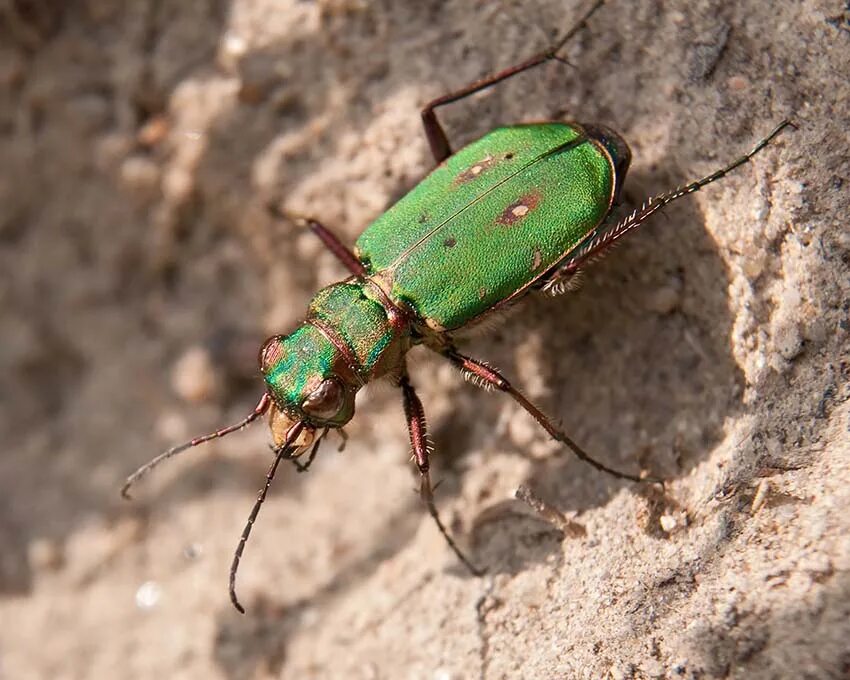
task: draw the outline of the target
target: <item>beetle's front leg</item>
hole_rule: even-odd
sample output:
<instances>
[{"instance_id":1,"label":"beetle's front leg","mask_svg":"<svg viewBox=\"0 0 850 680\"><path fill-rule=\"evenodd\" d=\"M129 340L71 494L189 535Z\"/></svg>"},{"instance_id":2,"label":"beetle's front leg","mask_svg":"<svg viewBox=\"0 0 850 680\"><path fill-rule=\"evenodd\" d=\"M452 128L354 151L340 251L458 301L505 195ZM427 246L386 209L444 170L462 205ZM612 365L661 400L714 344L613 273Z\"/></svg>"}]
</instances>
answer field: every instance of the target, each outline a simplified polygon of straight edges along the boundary
<instances>
[{"instance_id":1,"label":"beetle's front leg","mask_svg":"<svg viewBox=\"0 0 850 680\"><path fill-rule=\"evenodd\" d=\"M496 389L509 395L541 425L553 439L562 443L572 450L577 457L599 470L620 478L638 482L643 481L660 481L649 477L644 478L615 470L594 459L551 421L542 411L515 388L498 372L482 362L472 359L461 354L452 348L448 348L442 352L453 363L470 379L486 389Z\"/></svg>"},{"instance_id":2,"label":"beetle's front leg","mask_svg":"<svg viewBox=\"0 0 850 680\"><path fill-rule=\"evenodd\" d=\"M399 385L402 390L404 402L404 408L414 459L420 472L420 497L427 507L439 530L452 550L473 575L479 576L484 572L474 566L455 543L439 516L434 500L429 470L430 466L429 456L432 448L428 442L426 420L422 404L405 371L399 379Z\"/></svg>"},{"instance_id":3,"label":"beetle's front leg","mask_svg":"<svg viewBox=\"0 0 850 680\"><path fill-rule=\"evenodd\" d=\"M288 213L272 204L268 209L275 217L292 221L300 226L308 228L318 237L326 248L355 276L366 276L366 271L364 265L349 248L345 246L339 238L329 229L317 220Z\"/></svg>"}]
</instances>

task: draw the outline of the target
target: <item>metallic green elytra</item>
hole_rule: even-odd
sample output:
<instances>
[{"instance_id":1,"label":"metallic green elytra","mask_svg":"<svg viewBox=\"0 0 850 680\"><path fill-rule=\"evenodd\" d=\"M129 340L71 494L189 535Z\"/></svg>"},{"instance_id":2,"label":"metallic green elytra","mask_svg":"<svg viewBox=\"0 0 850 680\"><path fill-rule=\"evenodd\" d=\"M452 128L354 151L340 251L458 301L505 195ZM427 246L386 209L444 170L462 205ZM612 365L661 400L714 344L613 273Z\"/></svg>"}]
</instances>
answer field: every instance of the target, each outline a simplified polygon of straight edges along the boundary
<instances>
[{"instance_id":1,"label":"metallic green elytra","mask_svg":"<svg viewBox=\"0 0 850 680\"><path fill-rule=\"evenodd\" d=\"M369 226L356 242L355 252L369 273L395 303L405 306L434 331L455 330L512 299L545 274L605 219L613 202L616 184L623 181L628 161L617 176L617 162L605 144L575 124L545 123L498 128L448 158L401 200Z\"/></svg>"},{"instance_id":2,"label":"metallic green elytra","mask_svg":"<svg viewBox=\"0 0 850 680\"><path fill-rule=\"evenodd\" d=\"M435 114L436 108L458 100L551 59L604 1L598 0L558 44L524 62L430 102L421 112L426 135L438 167L362 232L352 252L316 220L303 220L350 272L350 278L320 290L311 301L304 322L289 334L272 336L262 347L259 360L266 390L252 413L240 422L168 450L129 476L122 492L162 461L203 442L227 435L268 414L276 454L235 553L230 572L230 593L233 604L243 612L235 593L235 577L244 546L281 459L292 459L301 471L309 467L326 432L343 427L355 414L355 396L363 386L380 378L390 378L401 390L414 459L420 473L420 493L433 519L455 553L475 573L480 573L453 542L436 510L429 473L430 462L424 409L407 375L406 354L413 346L422 345L443 356L478 385L506 393L532 416L548 434L595 468L635 482L649 477L619 472L591 457L493 367L458 352L455 334L534 289L557 293L569 289L575 275L624 236L673 201L703 188L749 160L791 123L785 120L749 152L701 179L645 201L639 208L619 219L612 217L620 198L632 155L621 136L602 125L553 122L499 127L454 154ZM306 466L294 459L309 451Z\"/></svg>"}]
</instances>

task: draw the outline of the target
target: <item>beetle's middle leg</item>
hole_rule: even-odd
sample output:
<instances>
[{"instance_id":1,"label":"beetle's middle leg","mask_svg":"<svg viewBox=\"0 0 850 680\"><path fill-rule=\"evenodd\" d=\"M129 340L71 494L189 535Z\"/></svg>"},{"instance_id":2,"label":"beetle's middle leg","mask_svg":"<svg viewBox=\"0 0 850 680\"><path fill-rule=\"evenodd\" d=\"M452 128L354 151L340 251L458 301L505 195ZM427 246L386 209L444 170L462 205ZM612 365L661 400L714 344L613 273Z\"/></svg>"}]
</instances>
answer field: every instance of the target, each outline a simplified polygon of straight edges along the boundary
<instances>
[{"instance_id":1,"label":"beetle's middle leg","mask_svg":"<svg viewBox=\"0 0 850 680\"><path fill-rule=\"evenodd\" d=\"M308 228L318 237L326 248L355 276L366 276L366 271L364 265L349 248L345 246L342 242L331 230L315 219L291 214L283 211L273 204L268 207L271 214L279 218L293 221L300 226Z\"/></svg>"},{"instance_id":2,"label":"beetle's middle leg","mask_svg":"<svg viewBox=\"0 0 850 680\"><path fill-rule=\"evenodd\" d=\"M420 473L420 496L427 507L438 528L450 547L459 559L469 570L473 575L480 576L483 572L475 567L455 543L439 516L433 497L433 489L430 478L430 464L429 460L430 448L427 437L427 429L423 406L414 389L405 370L399 379L399 385L402 389L404 401L404 409L414 458Z\"/></svg>"},{"instance_id":3,"label":"beetle's middle leg","mask_svg":"<svg viewBox=\"0 0 850 680\"><path fill-rule=\"evenodd\" d=\"M462 355L452 348L448 348L440 351L444 355L464 373L485 388L494 388L509 395L540 424L552 438L566 445L578 458L599 470L617 477L637 482L648 481L661 481L650 477L642 477L618 471L603 464L589 455L565 433L557 427L542 411L515 388L498 372L484 363Z\"/></svg>"},{"instance_id":4,"label":"beetle's middle leg","mask_svg":"<svg viewBox=\"0 0 850 680\"><path fill-rule=\"evenodd\" d=\"M436 116L435 108L460 100L520 73L551 60L566 62L557 53L585 24L592 14L603 4L605 0L597 0L590 9L556 42L546 50L522 62L469 84L461 89L448 93L429 102L420 112L426 136L436 163L440 163L451 155L452 150L446 134Z\"/></svg>"}]
</instances>

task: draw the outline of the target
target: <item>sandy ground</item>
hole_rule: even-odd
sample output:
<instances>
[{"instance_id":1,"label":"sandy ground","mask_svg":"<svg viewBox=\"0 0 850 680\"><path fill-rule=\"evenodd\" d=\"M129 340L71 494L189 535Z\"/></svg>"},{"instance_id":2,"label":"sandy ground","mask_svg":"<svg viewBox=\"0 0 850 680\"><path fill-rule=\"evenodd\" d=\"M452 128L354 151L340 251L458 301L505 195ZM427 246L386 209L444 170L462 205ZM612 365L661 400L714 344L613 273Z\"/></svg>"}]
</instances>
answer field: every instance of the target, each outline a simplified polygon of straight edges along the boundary
<instances>
[{"instance_id":1,"label":"sandy ground","mask_svg":"<svg viewBox=\"0 0 850 680\"><path fill-rule=\"evenodd\" d=\"M443 113L456 145L503 123L562 117L603 122L622 132L635 154L627 192L632 203L719 167L788 115L800 124L752 163L654 219L590 272L582 290L553 300L530 298L496 330L467 342L463 349L498 366L598 457L624 469L644 468L669 480L665 493L601 475L554 446L512 402L470 387L447 365L417 352L413 368L435 440L439 504L458 539L489 574L475 579L461 569L418 503L398 393L389 387L363 395L344 453L328 445L308 475L281 472L246 551L239 582L247 616L234 612L225 590L231 554L269 461L267 428L259 426L187 455L145 481L132 504L117 496L123 477L159 450L247 415L261 392L255 353L264 336L293 328L313 291L345 274L311 236L268 217L269 200L324 219L348 241L428 171L431 162L417 113L424 101L543 48L587 6L553 1L141 0L9 1L0 4L0 546L0 678L406 678L426 680L520 678L850 678L850 352L850 191L850 8L838 0L727 3L720 0L610 0L564 51L573 67L553 63ZM566 531L531 514L511 497L524 484L572 522Z\"/></svg>"}]
</instances>

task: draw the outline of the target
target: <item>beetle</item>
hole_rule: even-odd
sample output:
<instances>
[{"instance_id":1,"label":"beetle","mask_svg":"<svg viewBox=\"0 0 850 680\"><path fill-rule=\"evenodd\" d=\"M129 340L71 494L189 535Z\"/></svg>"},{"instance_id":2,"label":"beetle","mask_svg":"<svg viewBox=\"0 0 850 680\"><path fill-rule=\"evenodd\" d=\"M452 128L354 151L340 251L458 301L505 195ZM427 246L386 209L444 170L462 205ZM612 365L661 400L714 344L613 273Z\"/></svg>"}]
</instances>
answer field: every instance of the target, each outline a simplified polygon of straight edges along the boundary
<instances>
[{"instance_id":1,"label":"beetle","mask_svg":"<svg viewBox=\"0 0 850 680\"><path fill-rule=\"evenodd\" d=\"M785 119L747 153L705 177L649 199L625 217L615 219L632 153L621 136L604 125L556 122L501 126L454 153L436 114L436 110L550 60L564 61L557 53L605 1L599 0L550 48L525 61L429 102L420 114L436 167L414 188L364 230L352 251L316 219L300 218L347 269L351 276L319 291L309 304L305 321L290 334L270 337L261 347L258 358L266 389L253 411L241 421L168 450L129 476L121 492L126 498L132 485L163 461L199 444L231 434L267 414L275 456L239 541L230 570L230 599L238 611L245 612L236 595L235 578L245 545L281 460L292 459L301 470L308 469L326 432L341 428L354 417L356 395L363 385L387 377L400 387L414 458L420 474L420 496L452 550L473 573L480 573L453 541L437 513L429 471L429 449L424 409L407 373L406 354L420 344L442 355L478 386L506 393L533 417L548 434L598 470L636 482L649 477L614 470L589 455L494 368L457 350L456 334L537 289L556 295L569 289L585 266L607 252L615 243L673 201L699 190L748 161L792 122ZM296 459L309 451L306 465Z\"/></svg>"}]
</instances>

